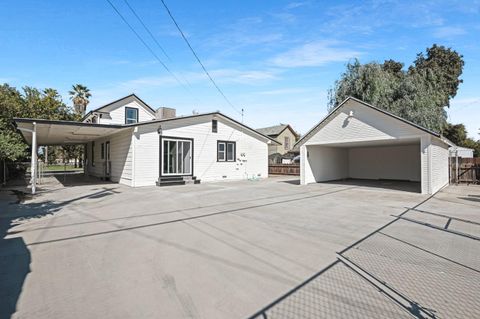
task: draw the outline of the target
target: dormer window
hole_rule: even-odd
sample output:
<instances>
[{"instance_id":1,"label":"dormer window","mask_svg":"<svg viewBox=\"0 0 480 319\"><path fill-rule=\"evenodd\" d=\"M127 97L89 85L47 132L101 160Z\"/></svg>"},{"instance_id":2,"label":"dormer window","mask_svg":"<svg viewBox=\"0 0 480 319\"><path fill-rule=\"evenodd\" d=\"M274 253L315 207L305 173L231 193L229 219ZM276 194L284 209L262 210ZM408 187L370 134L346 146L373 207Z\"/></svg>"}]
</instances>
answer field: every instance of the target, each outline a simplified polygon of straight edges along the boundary
<instances>
[{"instance_id":1,"label":"dormer window","mask_svg":"<svg viewBox=\"0 0 480 319\"><path fill-rule=\"evenodd\" d=\"M129 124L138 123L138 110L137 108L125 107L125 124Z\"/></svg>"}]
</instances>

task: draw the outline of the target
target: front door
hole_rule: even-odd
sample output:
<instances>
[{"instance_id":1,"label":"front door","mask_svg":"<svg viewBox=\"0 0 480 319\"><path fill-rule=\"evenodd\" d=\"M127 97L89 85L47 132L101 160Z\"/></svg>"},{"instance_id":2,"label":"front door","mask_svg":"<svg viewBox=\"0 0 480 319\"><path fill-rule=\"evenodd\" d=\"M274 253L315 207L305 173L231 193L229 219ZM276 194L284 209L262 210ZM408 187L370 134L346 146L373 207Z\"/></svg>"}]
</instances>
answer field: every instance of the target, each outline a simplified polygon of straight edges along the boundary
<instances>
[{"instance_id":1,"label":"front door","mask_svg":"<svg viewBox=\"0 0 480 319\"><path fill-rule=\"evenodd\" d=\"M180 175L192 175L192 159L193 157L192 140L190 139L162 138L162 174L163 176Z\"/></svg>"}]
</instances>

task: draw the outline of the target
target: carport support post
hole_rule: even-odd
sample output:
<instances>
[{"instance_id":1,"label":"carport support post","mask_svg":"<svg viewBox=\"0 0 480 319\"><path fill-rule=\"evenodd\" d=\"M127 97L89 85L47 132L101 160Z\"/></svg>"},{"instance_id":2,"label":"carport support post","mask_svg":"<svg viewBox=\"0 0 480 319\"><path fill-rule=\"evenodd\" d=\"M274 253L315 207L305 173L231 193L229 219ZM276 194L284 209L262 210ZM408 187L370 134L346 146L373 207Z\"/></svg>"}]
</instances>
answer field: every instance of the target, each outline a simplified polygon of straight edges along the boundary
<instances>
[{"instance_id":1,"label":"carport support post","mask_svg":"<svg viewBox=\"0 0 480 319\"><path fill-rule=\"evenodd\" d=\"M31 180L32 194L35 194L36 190L37 170L36 171L37 159L37 147L36 126L36 122L33 122L32 137L32 144L31 165Z\"/></svg>"}]
</instances>

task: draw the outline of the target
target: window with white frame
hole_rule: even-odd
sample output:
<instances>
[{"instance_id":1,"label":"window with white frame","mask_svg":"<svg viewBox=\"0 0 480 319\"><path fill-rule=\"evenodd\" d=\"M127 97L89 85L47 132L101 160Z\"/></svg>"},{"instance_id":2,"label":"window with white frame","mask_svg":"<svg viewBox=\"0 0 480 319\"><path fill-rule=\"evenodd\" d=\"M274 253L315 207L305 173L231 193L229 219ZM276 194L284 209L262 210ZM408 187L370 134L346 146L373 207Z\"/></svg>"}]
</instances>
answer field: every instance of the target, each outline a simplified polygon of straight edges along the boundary
<instances>
[{"instance_id":1,"label":"window with white frame","mask_svg":"<svg viewBox=\"0 0 480 319\"><path fill-rule=\"evenodd\" d=\"M217 144L217 161L222 162L235 162L236 158L236 142L224 141L218 141Z\"/></svg>"},{"instance_id":2,"label":"window with white frame","mask_svg":"<svg viewBox=\"0 0 480 319\"><path fill-rule=\"evenodd\" d=\"M138 110L137 108L125 107L125 124L139 123L138 122Z\"/></svg>"}]
</instances>

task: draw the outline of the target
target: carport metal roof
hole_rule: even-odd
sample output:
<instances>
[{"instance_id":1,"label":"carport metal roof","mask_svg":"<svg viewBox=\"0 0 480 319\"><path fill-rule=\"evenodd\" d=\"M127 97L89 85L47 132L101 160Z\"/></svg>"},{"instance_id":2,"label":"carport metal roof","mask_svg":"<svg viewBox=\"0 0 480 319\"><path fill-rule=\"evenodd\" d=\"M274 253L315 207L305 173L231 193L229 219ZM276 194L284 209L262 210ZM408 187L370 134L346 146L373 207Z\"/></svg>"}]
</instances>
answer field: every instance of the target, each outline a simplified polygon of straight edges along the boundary
<instances>
[{"instance_id":1,"label":"carport metal roof","mask_svg":"<svg viewBox=\"0 0 480 319\"><path fill-rule=\"evenodd\" d=\"M79 144L83 144L103 136L105 136L130 128L119 125L96 124L77 122L54 120L31 119L15 118L14 120L17 128L21 133L25 140L30 145L32 145L32 138L34 126L36 130L37 145L56 145Z\"/></svg>"}]
</instances>

